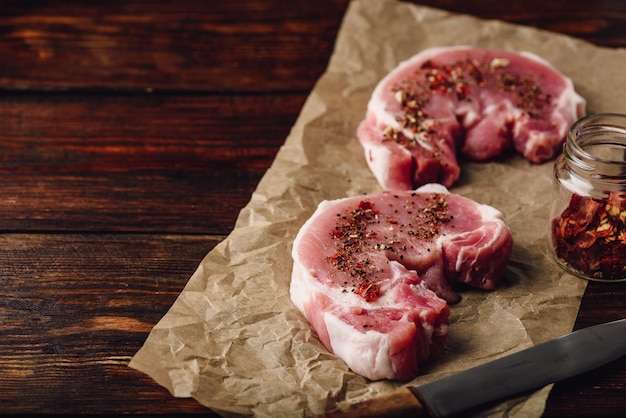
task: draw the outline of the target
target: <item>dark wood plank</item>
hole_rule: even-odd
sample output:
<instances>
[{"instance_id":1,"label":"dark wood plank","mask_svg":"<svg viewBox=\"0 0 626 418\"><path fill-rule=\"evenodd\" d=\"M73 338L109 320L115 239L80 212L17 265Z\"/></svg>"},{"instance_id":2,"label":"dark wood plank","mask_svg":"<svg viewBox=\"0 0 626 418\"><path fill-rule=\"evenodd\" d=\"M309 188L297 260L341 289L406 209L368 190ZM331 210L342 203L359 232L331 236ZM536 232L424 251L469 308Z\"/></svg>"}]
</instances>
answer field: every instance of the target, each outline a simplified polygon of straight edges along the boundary
<instances>
[{"instance_id":1,"label":"dark wood plank","mask_svg":"<svg viewBox=\"0 0 626 418\"><path fill-rule=\"evenodd\" d=\"M0 173L122 173L201 171L220 171L226 167L243 171L265 171L273 158L278 147L283 143L305 100L307 94L255 95L230 96L226 95L92 94L5 94L0 97L0 135L5 151L0 157Z\"/></svg>"},{"instance_id":2,"label":"dark wood plank","mask_svg":"<svg viewBox=\"0 0 626 418\"><path fill-rule=\"evenodd\" d=\"M0 96L0 142L4 145L0 157L0 185L4 198L0 200L0 231L148 231L225 234L232 229L238 211L247 203L254 188L273 160L278 149L284 142L306 98L305 94L228 96L105 94L57 95L13 94Z\"/></svg>"},{"instance_id":3,"label":"dark wood plank","mask_svg":"<svg viewBox=\"0 0 626 418\"><path fill-rule=\"evenodd\" d=\"M76 89L186 90L195 91L251 91L262 92L288 90L308 91L326 67L348 0L324 0L313 2L299 2L297 6L286 0L240 0L229 2L175 2L127 1L90 2L66 0L52 3L43 1L23 2L12 0L4 3L0 18L0 54L11 58L2 65L0 88L61 90ZM499 19L563 33L606 46L623 46L626 40L621 28L626 22L626 5L619 0L591 2L523 0L476 2L422 0L415 3L491 19Z\"/></svg>"},{"instance_id":4,"label":"dark wood plank","mask_svg":"<svg viewBox=\"0 0 626 418\"><path fill-rule=\"evenodd\" d=\"M622 417L626 408L626 356L617 361L578 377L556 384L546 405L546 417L570 417L574 416L593 417ZM590 282L587 288L581 304L575 327L577 329L615 320L626 318L626 306L624 295L626 288L626 283L606 283Z\"/></svg>"},{"instance_id":5,"label":"dark wood plank","mask_svg":"<svg viewBox=\"0 0 626 418\"><path fill-rule=\"evenodd\" d=\"M626 35L624 28L626 21L626 3L621 0L581 1L555 0L548 1L540 0L511 0L507 1L493 0L478 0L468 1L446 0L416 0L412 3L445 9L452 12L472 15L486 19L496 19L551 31L586 40L600 46L615 47L624 47L626 43Z\"/></svg>"},{"instance_id":6,"label":"dark wood plank","mask_svg":"<svg viewBox=\"0 0 626 418\"><path fill-rule=\"evenodd\" d=\"M21 234L1 234L0 239L0 368L0 412L5 413L173 413L181 411L203 413L208 411L192 400L177 400L146 376L126 366L134 354L141 347L151 328L168 310L204 256L222 237L192 236L77 234L73 235Z\"/></svg>"},{"instance_id":7,"label":"dark wood plank","mask_svg":"<svg viewBox=\"0 0 626 418\"><path fill-rule=\"evenodd\" d=\"M56 2L38 1L3 1L0 19L0 56L12 58L1 65L0 88L23 89L106 89L220 91L236 90L261 92L296 89L308 91L327 65L339 25L348 4L348 0L321 0L313 2L299 2L295 7L289 0L183 1L169 2L144 0L93 2L65 0Z\"/></svg>"},{"instance_id":8,"label":"dark wood plank","mask_svg":"<svg viewBox=\"0 0 626 418\"><path fill-rule=\"evenodd\" d=\"M0 200L0 228L5 232L109 232L114 231L200 234L227 234L234 225L238 212L250 200L250 195L261 177L261 173L241 173L234 170L225 170L219 173L196 173L129 175L110 174L58 175L34 174L0 176L0 186L3 196Z\"/></svg>"}]
</instances>

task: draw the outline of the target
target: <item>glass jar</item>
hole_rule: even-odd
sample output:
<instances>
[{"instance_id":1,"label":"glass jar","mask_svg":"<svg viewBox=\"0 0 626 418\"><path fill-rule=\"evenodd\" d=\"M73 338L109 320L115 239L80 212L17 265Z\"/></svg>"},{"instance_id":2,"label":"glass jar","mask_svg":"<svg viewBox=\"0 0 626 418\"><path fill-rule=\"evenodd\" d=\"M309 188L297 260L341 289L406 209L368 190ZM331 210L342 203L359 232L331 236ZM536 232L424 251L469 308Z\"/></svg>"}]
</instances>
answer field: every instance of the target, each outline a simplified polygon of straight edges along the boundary
<instances>
[{"instance_id":1,"label":"glass jar","mask_svg":"<svg viewBox=\"0 0 626 418\"><path fill-rule=\"evenodd\" d=\"M598 114L585 117L573 124L569 132L561 155L557 158L554 168L554 188L553 201L550 213L550 249L557 262L569 272L587 279L601 281L626 281L626 115L614 114Z\"/></svg>"}]
</instances>

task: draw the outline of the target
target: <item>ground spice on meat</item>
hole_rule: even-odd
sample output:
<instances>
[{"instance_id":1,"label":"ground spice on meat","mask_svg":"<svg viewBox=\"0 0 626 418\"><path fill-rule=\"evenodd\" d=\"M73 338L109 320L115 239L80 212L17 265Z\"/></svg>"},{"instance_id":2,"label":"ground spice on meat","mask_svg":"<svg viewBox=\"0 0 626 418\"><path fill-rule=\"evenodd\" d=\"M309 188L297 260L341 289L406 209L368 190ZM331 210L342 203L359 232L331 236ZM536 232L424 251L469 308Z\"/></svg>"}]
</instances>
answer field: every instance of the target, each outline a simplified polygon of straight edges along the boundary
<instances>
[{"instance_id":1,"label":"ground spice on meat","mask_svg":"<svg viewBox=\"0 0 626 418\"><path fill-rule=\"evenodd\" d=\"M517 107L523 110L532 118L540 118L542 108L551 102L551 96L542 92L539 84L540 80L531 74L521 75L509 70L509 59L486 56L484 60L466 59L446 64L427 60L413 75L392 88L395 98L402 108L402 114L396 118L401 129L389 128L384 132L384 140L393 140L406 147L414 146L417 140L409 138L402 134L402 129L406 129L415 134L420 133L422 141L435 141L432 136L435 132L425 108L434 94L453 95L460 101L472 101L471 93L477 89L482 89L489 85L492 89L506 94L512 98Z\"/></svg>"},{"instance_id":2,"label":"ground spice on meat","mask_svg":"<svg viewBox=\"0 0 626 418\"><path fill-rule=\"evenodd\" d=\"M448 213L448 205L444 194L432 193L426 200L426 204L412 197L403 201L399 200L397 204L390 204L390 208L384 211L376 209L371 201L362 200L356 209L336 214L337 221L331 235L335 243L335 252L325 258L336 270L349 274L350 281L344 282L344 291L350 291L371 302L376 300L380 295L380 286L376 283L375 275L382 272L377 271L373 261L368 255L372 251L389 251L396 254L399 260L403 259L403 253L412 249L406 245L407 236L422 240L431 240L439 234L439 227L453 218ZM411 222L400 225L395 216L399 211L411 215Z\"/></svg>"},{"instance_id":3,"label":"ground spice on meat","mask_svg":"<svg viewBox=\"0 0 626 418\"><path fill-rule=\"evenodd\" d=\"M604 200L588 198L573 194L568 206L561 215L552 220L552 240L556 256L563 263L587 277L603 280L618 280L626 277L626 193L615 192L610 194L608 199Z\"/></svg>"}]
</instances>

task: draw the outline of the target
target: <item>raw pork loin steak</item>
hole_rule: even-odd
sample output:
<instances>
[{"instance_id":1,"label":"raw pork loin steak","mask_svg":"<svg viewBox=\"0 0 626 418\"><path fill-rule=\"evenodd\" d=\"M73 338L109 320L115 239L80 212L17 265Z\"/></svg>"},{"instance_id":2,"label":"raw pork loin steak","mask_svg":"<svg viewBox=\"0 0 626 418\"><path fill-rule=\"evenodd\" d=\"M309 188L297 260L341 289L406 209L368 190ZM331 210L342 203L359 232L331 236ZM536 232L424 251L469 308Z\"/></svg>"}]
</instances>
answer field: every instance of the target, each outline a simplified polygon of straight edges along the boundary
<instances>
[{"instance_id":1,"label":"raw pork loin steak","mask_svg":"<svg viewBox=\"0 0 626 418\"><path fill-rule=\"evenodd\" d=\"M411 190L423 184L435 181L449 187L459 178L460 170L457 160L458 153L475 161L493 159L512 147L534 164L552 158L562 145L570 125L585 113L585 100L575 92L572 81L560 73L550 64L534 54L481 49L466 47L429 48L402 63L381 80L375 89L369 102L365 118L358 128L357 135L364 149L367 162L382 187L389 190Z\"/></svg>"},{"instance_id":2,"label":"raw pork loin steak","mask_svg":"<svg viewBox=\"0 0 626 418\"><path fill-rule=\"evenodd\" d=\"M292 301L306 317L327 349L343 359L353 371L372 380L387 379L408 380L416 376L420 365L439 354L447 341L449 309L447 302L458 302L459 296L450 285L461 282L483 289L493 289L502 275L512 248L512 238L500 212L493 208L449 192L441 184L428 184L415 191L386 192L322 202L309 220L303 225L294 242L292 254L294 261L290 291Z\"/></svg>"}]
</instances>

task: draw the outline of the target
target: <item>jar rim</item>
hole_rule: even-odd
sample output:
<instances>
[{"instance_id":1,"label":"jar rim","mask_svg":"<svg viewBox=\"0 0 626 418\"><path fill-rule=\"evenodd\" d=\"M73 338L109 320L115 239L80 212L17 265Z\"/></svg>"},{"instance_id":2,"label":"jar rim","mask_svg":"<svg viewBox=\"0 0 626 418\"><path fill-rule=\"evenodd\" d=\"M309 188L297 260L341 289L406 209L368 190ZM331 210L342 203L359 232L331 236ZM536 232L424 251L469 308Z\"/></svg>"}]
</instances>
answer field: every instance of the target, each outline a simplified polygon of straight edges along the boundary
<instances>
[{"instance_id":1,"label":"jar rim","mask_svg":"<svg viewBox=\"0 0 626 418\"><path fill-rule=\"evenodd\" d=\"M576 121L571 127L567 136L566 147L581 163L585 161L626 167L626 115L617 113L600 113L586 116ZM612 145L620 148L623 152L614 158L608 158L599 156L589 151L589 147L594 146L607 146ZM609 141L604 135L611 133L611 140ZM603 137L598 135L603 133Z\"/></svg>"}]
</instances>

